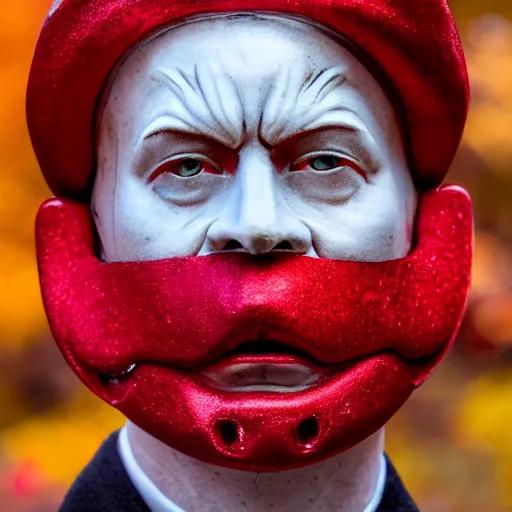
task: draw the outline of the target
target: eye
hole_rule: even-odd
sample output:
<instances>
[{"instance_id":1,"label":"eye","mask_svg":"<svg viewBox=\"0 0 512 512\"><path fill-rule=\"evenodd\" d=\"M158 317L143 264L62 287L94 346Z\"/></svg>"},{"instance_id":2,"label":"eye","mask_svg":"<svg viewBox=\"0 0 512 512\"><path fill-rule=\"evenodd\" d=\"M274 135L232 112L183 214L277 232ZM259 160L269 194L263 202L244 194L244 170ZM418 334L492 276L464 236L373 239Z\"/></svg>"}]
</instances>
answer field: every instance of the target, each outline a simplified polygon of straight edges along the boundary
<instances>
[{"instance_id":1,"label":"eye","mask_svg":"<svg viewBox=\"0 0 512 512\"><path fill-rule=\"evenodd\" d=\"M303 171L324 172L344 168L351 168L359 174L366 180L365 172L354 162L352 160L336 154L317 152L305 156L292 165L290 171Z\"/></svg>"},{"instance_id":2,"label":"eye","mask_svg":"<svg viewBox=\"0 0 512 512\"><path fill-rule=\"evenodd\" d=\"M222 175L222 171L219 167L203 158L195 157L186 157L167 161L160 165L152 174L149 181L153 181L161 175L166 173L170 173L182 178L191 178L199 175L203 173Z\"/></svg>"},{"instance_id":3,"label":"eye","mask_svg":"<svg viewBox=\"0 0 512 512\"><path fill-rule=\"evenodd\" d=\"M317 153L319 154L307 155L301 159L292 166L292 171L307 171L307 170L320 172L333 170L341 167L354 166L354 164L347 159L333 154L325 153Z\"/></svg>"}]
</instances>

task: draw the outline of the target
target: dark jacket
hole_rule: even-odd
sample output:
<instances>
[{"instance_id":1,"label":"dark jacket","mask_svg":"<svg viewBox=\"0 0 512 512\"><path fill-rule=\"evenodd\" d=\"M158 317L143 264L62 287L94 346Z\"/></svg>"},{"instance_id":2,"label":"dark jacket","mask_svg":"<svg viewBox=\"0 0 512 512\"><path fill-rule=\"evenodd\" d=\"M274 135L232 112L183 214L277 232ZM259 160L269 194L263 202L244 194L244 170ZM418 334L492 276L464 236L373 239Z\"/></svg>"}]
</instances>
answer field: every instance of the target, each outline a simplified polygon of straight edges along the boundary
<instances>
[{"instance_id":1,"label":"dark jacket","mask_svg":"<svg viewBox=\"0 0 512 512\"><path fill-rule=\"evenodd\" d=\"M68 493L59 512L150 512L132 484L125 470L117 450L117 443L118 433L116 432L106 440L91 462L82 472ZM387 476L384 495L377 512L418 512L417 508L410 497L390 461L387 460Z\"/></svg>"}]
</instances>

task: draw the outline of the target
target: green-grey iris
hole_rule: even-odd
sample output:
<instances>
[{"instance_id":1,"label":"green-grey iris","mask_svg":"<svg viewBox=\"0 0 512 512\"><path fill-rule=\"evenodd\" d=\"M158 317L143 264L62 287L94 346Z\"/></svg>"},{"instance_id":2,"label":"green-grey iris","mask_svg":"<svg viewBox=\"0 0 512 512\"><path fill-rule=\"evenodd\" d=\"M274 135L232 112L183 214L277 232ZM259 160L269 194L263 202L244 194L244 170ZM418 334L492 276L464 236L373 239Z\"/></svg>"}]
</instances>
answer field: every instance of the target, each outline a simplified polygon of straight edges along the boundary
<instances>
[{"instance_id":1,"label":"green-grey iris","mask_svg":"<svg viewBox=\"0 0 512 512\"><path fill-rule=\"evenodd\" d=\"M334 169L340 166L340 158L335 156L327 155L322 156L316 157L309 161L309 166L313 169L317 171L325 171Z\"/></svg>"},{"instance_id":2,"label":"green-grey iris","mask_svg":"<svg viewBox=\"0 0 512 512\"><path fill-rule=\"evenodd\" d=\"M203 162L200 160L192 158L188 158L181 161L177 170L177 173L179 176L184 178L191 177L198 175L203 169Z\"/></svg>"}]
</instances>

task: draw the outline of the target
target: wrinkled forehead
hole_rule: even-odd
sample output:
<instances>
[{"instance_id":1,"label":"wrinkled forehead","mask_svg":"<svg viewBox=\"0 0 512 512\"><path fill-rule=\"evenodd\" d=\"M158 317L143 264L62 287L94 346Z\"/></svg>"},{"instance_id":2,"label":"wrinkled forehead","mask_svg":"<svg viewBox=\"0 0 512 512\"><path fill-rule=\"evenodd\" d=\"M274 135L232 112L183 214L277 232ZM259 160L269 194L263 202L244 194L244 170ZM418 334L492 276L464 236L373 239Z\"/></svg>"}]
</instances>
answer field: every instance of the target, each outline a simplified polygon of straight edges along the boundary
<instances>
[{"instance_id":1,"label":"wrinkled forehead","mask_svg":"<svg viewBox=\"0 0 512 512\"><path fill-rule=\"evenodd\" d=\"M341 93L353 109L364 115L372 116L377 111L384 121L393 117L393 110L380 86L365 67L342 43L341 37L311 23L285 16L242 13L205 17L168 28L136 47L112 73L107 94L103 96L102 106L108 105L108 97L123 98L130 107L117 110L117 117L131 120L153 114L158 103L171 93L175 100L194 100L192 96L213 95L240 100L246 116L261 116L266 100L276 100L276 95L296 96L297 102L315 104L321 102L327 107L330 102L334 109Z\"/></svg>"},{"instance_id":2,"label":"wrinkled forehead","mask_svg":"<svg viewBox=\"0 0 512 512\"><path fill-rule=\"evenodd\" d=\"M134 48L112 74L116 81L129 81L133 74L139 75L139 79L152 74L156 70L169 70L176 69L194 71L200 66L213 68L219 75L219 67L235 80L242 81L246 77L250 83L256 78L264 80L273 77L280 72L290 74L310 74L321 68L336 67L350 78L365 69L359 62L341 43L341 37L333 33L331 37L313 23L276 14L235 13L233 14L205 16L169 27Z\"/></svg>"}]
</instances>

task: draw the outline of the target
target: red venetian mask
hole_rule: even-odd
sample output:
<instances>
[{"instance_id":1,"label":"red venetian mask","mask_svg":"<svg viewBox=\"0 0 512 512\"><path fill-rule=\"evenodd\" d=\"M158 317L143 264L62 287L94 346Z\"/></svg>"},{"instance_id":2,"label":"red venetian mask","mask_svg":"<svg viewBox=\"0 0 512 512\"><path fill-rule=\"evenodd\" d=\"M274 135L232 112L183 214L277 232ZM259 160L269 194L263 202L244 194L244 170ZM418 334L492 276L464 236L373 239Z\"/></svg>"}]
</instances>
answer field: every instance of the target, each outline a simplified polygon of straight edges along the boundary
<instances>
[{"instance_id":1,"label":"red venetian mask","mask_svg":"<svg viewBox=\"0 0 512 512\"><path fill-rule=\"evenodd\" d=\"M37 222L38 256L43 296L54 337L71 367L90 389L154 437L187 454L210 463L251 471L275 471L305 466L352 447L382 427L437 365L456 335L466 301L470 277L473 224L470 198L461 188L450 186L424 194L419 207L416 247L408 258L380 263L344 262L281 254L260 256L225 254L135 263L101 263L95 253L94 232L88 205L53 199L41 206ZM323 376L310 388L289 393L253 391L222 391L208 381L209 370L226 364L258 361L284 365L299 361Z\"/></svg>"}]
</instances>

